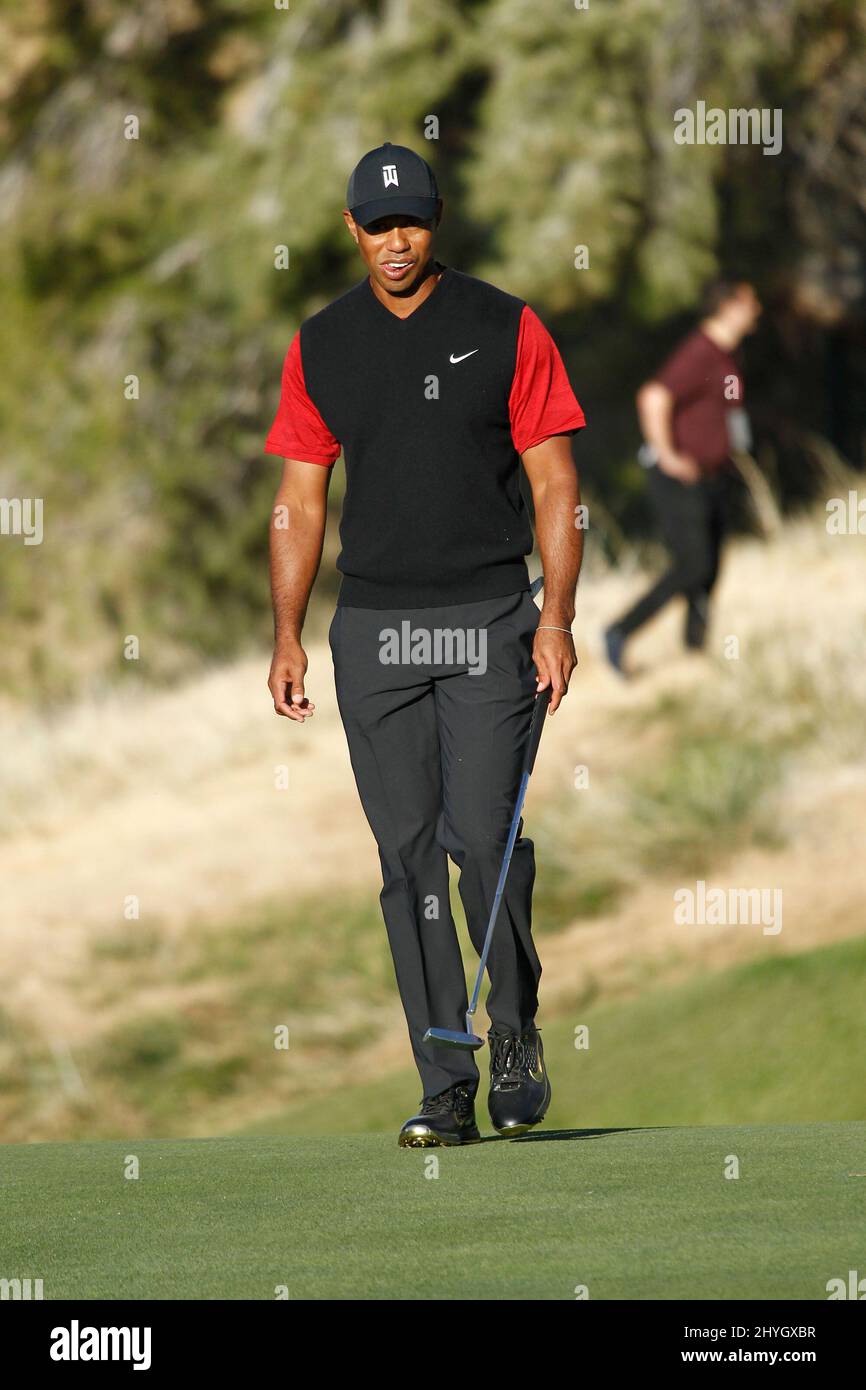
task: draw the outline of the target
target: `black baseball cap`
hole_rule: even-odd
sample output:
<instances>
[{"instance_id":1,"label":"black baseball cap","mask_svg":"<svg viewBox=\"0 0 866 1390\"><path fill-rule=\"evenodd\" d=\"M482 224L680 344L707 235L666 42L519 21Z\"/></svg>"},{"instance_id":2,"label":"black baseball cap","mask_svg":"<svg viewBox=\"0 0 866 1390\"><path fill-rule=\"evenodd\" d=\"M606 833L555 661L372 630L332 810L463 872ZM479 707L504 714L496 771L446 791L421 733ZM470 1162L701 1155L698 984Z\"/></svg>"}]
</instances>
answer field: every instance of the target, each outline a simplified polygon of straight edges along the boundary
<instances>
[{"instance_id":1,"label":"black baseball cap","mask_svg":"<svg viewBox=\"0 0 866 1390\"><path fill-rule=\"evenodd\" d=\"M434 172L428 163L411 149L387 142L363 156L350 176L347 191L347 207L356 222L362 226L388 214L405 214L426 220L434 217L437 211L439 192Z\"/></svg>"}]
</instances>

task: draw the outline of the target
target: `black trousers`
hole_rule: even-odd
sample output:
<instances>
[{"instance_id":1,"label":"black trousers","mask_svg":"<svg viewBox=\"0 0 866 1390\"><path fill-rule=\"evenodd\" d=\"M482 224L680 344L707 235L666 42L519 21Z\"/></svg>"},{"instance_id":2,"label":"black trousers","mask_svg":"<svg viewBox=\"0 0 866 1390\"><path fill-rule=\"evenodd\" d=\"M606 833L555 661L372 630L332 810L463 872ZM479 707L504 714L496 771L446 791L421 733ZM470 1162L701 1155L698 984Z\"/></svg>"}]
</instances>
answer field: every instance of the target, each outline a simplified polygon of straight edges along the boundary
<instances>
[{"instance_id":1,"label":"black trousers","mask_svg":"<svg viewBox=\"0 0 866 1390\"><path fill-rule=\"evenodd\" d=\"M528 591L479 602L441 607L383 610L338 606L329 630L338 702L360 799L378 846L383 882L380 900L415 1061L426 1098L460 1082L476 1092L480 1076L472 1054L422 1042L428 1026L464 1030L468 1004L465 974L449 899L449 856L459 868L459 891L473 945L480 956L515 804L536 689L536 670L530 653L540 614ZM518 834L488 962L490 989L486 1004L491 1023L521 1032L535 1020L541 967L531 934L531 904L535 865L533 841ZM453 645L435 634L457 634ZM394 632L400 636L400 652L390 640Z\"/></svg>"},{"instance_id":2,"label":"black trousers","mask_svg":"<svg viewBox=\"0 0 866 1390\"><path fill-rule=\"evenodd\" d=\"M681 482L654 466L648 472L648 487L658 526L672 556L672 564L655 585L615 626L627 637L652 617L674 596L681 594L688 600L684 638L687 646L697 648L704 645L709 613L709 599L718 576L722 541L731 524L737 475L727 469L707 476L690 485Z\"/></svg>"}]
</instances>

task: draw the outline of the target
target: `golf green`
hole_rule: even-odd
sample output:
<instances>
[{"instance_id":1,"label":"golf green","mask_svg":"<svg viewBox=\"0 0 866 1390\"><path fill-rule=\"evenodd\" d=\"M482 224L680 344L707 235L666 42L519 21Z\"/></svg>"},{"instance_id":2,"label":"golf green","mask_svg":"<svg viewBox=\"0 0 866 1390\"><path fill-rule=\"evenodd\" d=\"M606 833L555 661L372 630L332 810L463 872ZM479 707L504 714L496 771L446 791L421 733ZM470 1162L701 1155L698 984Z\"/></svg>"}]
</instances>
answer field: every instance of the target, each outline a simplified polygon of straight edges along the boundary
<instances>
[{"instance_id":1,"label":"golf green","mask_svg":"<svg viewBox=\"0 0 866 1390\"><path fill-rule=\"evenodd\" d=\"M0 1147L0 1278L43 1279L44 1298L273 1299L282 1295L294 1299L575 1299L583 1288L590 1299L827 1299L826 1283L864 1265L863 1206L866 1189L866 1122L824 1124L543 1130L510 1142L495 1138L461 1150L399 1150L393 1133L335 1137L260 1137L193 1140L42 1144Z\"/></svg>"}]
</instances>

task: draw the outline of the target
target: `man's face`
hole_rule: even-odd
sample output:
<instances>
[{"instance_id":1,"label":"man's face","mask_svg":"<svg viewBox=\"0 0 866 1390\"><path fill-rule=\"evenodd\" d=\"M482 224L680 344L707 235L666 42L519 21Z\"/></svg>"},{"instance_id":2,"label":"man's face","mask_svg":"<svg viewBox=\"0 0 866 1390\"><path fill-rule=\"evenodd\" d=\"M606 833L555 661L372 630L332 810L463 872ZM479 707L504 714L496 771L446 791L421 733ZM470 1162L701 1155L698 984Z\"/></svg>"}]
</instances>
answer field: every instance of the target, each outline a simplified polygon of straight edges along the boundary
<instances>
[{"instance_id":1,"label":"man's face","mask_svg":"<svg viewBox=\"0 0 866 1390\"><path fill-rule=\"evenodd\" d=\"M737 292L728 303L727 307L732 323L741 337L750 334L755 330L762 311L762 306L753 287L747 283L739 286Z\"/></svg>"},{"instance_id":2,"label":"man's face","mask_svg":"<svg viewBox=\"0 0 866 1390\"><path fill-rule=\"evenodd\" d=\"M427 264L432 255L434 238L442 208L435 218L421 221L408 215L393 214L361 227L356 223L348 210L344 210L344 220L357 244L371 276L381 288L390 293L410 293L424 277Z\"/></svg>"}]
</instances>

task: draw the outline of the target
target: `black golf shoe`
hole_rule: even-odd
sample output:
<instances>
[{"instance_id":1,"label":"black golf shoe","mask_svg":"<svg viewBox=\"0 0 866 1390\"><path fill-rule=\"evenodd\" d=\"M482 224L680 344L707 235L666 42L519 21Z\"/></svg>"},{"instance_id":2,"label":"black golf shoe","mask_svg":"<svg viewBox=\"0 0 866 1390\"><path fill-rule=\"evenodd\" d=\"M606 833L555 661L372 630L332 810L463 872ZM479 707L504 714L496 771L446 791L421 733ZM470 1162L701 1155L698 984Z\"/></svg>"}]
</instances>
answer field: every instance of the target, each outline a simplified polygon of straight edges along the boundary
<instances>
[{"instance_id":1,"label":"black golf shoe","mask_svg":"<svg viewBox=\"0 0 866 1390\"><path fill-rule=\"evenodd\" d=\"M399 1146L418 1148L459 1145L480 1142L481 1137L475 1120L474 1096L468 1087L458 1084L431 1098L425 1098L418 1113L407 1121L401 1129L398 1139Z\"/></svg>"},{"instance_id":2,"label":"black golf shoe","mask_svg":"<svg viewBox=\"0 0 866 1390\"><path fill-rule=\"evenodd\" d=\"M501 1135L514 1136L522 1134L544 1119L551 1097L551 1088L544 1061L540 1031L533 1026L522 1033L493 1029L488 1033L491 1083L488 1100L488 1109L493 1126Z\"/></svg>"}]
</instances>

